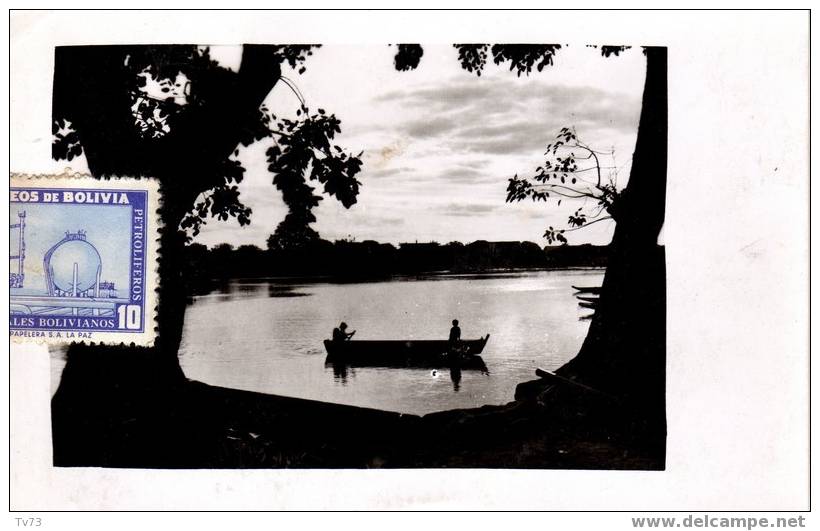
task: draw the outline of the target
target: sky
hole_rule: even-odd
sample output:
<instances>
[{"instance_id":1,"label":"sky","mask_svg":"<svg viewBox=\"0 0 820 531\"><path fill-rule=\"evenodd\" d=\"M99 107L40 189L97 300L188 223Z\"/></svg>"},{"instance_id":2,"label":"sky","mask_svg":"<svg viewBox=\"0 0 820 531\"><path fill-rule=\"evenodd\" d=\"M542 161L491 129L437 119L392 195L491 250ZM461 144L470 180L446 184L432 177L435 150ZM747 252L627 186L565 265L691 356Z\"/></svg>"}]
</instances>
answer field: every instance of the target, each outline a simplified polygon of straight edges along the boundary
<instances>
[{"instance_id":1,"label":"sky","mask_svg":"<svg viewBox=\"0 0 820 531\"><path fill-rule=\"evenodd\" d=\"M560 207L553 202L505 203L507 182L514 174L527 175L544 162L544 150L563 126L574 126L580 139L599 150L614 150L614 158L605 163L619 168L618 185L626 183L637 130L646 61L638 47L616 57L602 58L599 50L580 45L566 45L555 54L553 65L520 78L506 66L489 63L480 77L460 69L455 48L448 44L421 45L425 51L417 70L399 73L392 65L396 47L367 45L328 45L314 51L301 75L284 64L283 73L300 91L311 110L322 108L340 118L342 131L335 142L353 154L362 151L363 169L356 177L362 183L357 203L349 209L327 195L314 212L318 220L313 227L327 240L347 238L394 243L420 241L532 241L546 245L543 233L547 226L566 227L567 216L582 204L565 198ZM241 228L236 220L208 219L195 241L211 246L222 243L264 245L288 210L273 185L264 154L273 141L265 139L239 151L238 157L247 171L239 187L241 200L252 209L251 224ZM294 117L300 101L287 85L279 81L264 103L278 117ZM608 221L568 234L570 243L607 244L614 226ZM239 46L211 46L211 56L228 68L238 69L242 54Z\"/></svg>"}]
</instances>

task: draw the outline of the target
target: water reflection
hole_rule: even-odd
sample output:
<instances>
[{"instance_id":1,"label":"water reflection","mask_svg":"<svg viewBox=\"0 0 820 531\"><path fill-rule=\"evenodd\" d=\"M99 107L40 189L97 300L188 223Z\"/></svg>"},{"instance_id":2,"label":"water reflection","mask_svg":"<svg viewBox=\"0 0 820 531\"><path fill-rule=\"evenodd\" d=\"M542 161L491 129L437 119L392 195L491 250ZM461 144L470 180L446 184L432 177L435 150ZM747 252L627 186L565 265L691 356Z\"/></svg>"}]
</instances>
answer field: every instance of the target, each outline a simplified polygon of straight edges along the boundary
<instances>
[{"instance_id":1,"label":"water reflection","mask_svg":"<svg viewBox=\"0 0 820 531\"><path fill-rule=\"evenodd\" d=\"M273 298L282 297L299 297L310 296L311 293L296 291L298 286L268 284L268 296Z\"/></svg>"},{"instance_id":2,"label":"water reflection","mask_svg":"<svg viewBox=\"0 0 820 531\"><path fill-rule=\"evenodd\" d=\"M444 358L446 362L430 370L430 374L434 379L442 375L444 370L447 370L453 385L453 392L458 393L462 388L463 370L476 371L485 376L490 377L489 369L481 356L472 356L456 360ZM327 357L325 361L325 369L331 369L334 382L347 386L349 380L356 377L356 368L362 365L341 361ZM430 369L430 364L411 365L407 364L394 364L383 363L367 366L371 368L384 369L393 371L414 370L425 368Z\"/></svg>"},{"instance_id":3,"label":"water reflection","mask_svg":"<svg viewBox=\"0 0 820 531\"><path fill-rule=\"evenodd\" d=\"M454 366L450 368L450 377L453 384L453 388L454 392L458 393L460 389L460 385L462 378L462 372L460 366Z\"/></svg>"},{"instance_id":4,"label":"water reflection","mask_svg":"<svg viewBox=\"0 0 820 531\"><path fill-rule=\"evenodd\" d=\"M471 273L451 274L425 275L420 275L415 278L421 280L446 281L447 280L492 280L515 279L520 278L521 272L500 272L498 273Z\"/></svg>"},{"instance_id":5,"label":"water reflection","mask_svg":"<svg viewBox=\"0 0 820 531\"><path fill-rule=\"evenodd\" d=\"M314 294L307 290L308 286L302 283L288 283L253 280L216 280L198 287L193 297L189 297L188 304L192 304L196 300L205 300L212 302L225 303L240 300L247 300L253 298L277 298L306 297Z\"/></svg>"},{"instance_id":6,"label":"water reflection","mask_svg":"<svg viewBox=\"0 0 820 531\"><path fill-rule=\"evenodd\" d=\"M351 283L278 279L216 282L211 290L195 297L186 315L180 362L187 377L218 386L418 414L509 402L520 382L532 379L535 367L555 370L578 352L590 321L581 321L572 285L599 285L603 271L546 271L494 276L458 276ZM435 360L425 367L400 363L398 368L379 367L379 363L363 365L327 364L323 342L340 319L356 325L358 338L369 341L446 339L452 315L460 316L464 338L493 334L483 351L481 363L451 369L449 361ZM430 377L435 367L438 376Z\"/></svg>"},{"instance_id":7,"label":"water reflection","mask_svg":"<svg viewBox=\"0 0 820 531\"><path fill-rule=\"evenodd\" d=\"M350 368L363 367L386 369L430 369L434 371L439 371L443 369L452 369L478 371L483 374L489 375L489 369L482 357L478 355L471 356L454 360L446 356L442 356L438 362L431 360L421 360L417 362L406 359L397 359L395 362L388 360L382 362L374 361L365 363L359 362L353 362L335 357L327 356L325 359L325 368L333 368L334 372L344 367Z\"/></svg>"},{"instance_id":8,"label":"water reflection","mask_svg":"<svg viewBox=\"0 0 820 531\"><path fill-rule=\"evenodd\" d=\"M348 383L348 376L355 377L355 368L343 363L325 361L325 368L331 368L333 373L333 379L345 387ZM349 368L351 372L347 372Z\"/></svg>"},{"instance_id":9,"label":"water reflection","mask_svg":"<svg viewBox=\"0 0 820 531\"><path fill-rule=\"evenodd\" d=\"M302 291L303 286L297 285L285 285L269 283L257 283L253 284L237 283L230 283L228 284L218 284L212 291L207 294L195 296L197 299L206 300L213 302L230 302L240 300L247 300L251 298L284 298L307 297L313 294L306 291ZM194 298L190 298L189 304L193 302Z\"/></svg>"}]
</instances>

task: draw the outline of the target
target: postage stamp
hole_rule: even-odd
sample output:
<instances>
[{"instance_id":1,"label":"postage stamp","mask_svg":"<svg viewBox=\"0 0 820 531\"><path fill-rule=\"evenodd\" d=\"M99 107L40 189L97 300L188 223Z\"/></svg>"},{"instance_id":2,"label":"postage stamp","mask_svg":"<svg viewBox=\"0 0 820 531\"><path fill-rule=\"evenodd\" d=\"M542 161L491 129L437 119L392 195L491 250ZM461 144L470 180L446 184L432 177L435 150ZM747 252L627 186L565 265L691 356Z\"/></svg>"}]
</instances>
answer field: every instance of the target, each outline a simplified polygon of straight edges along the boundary
<instances>
[{"instance_id":1,"label":"postage stamp","mask_svg":"<svg viewBox=\"0 0 820 531\"><path fill-rule=\"evenodd\" d=\"M9 260L10 332L12 341L57 343L86 342L153 344L155 337L155 322L159 217L157 213L159 202L158 184L153 180L128 178L97 180L86 176L68 175L32 176L12 174L10 180Z\"/></svg>"}]
</instances>

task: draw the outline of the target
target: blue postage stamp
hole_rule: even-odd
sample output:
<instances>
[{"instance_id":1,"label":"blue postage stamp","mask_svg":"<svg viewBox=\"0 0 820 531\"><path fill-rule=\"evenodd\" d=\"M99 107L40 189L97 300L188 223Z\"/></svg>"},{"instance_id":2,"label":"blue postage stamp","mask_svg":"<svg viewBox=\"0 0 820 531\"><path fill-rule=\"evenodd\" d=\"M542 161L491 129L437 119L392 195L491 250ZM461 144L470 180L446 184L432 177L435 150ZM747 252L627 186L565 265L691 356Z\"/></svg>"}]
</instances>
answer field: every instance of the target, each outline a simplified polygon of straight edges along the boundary
<instances>
[{"instance_id":1,"label":"blue postage stamp","mask_svg":"<svg viewBox=\"0 0 820 531\"><path fill-rule=\"evenodd\" d=\"M77 341L152 345L154 340L157 277L156 270L158 227L158 189L155 182L143 179L98 180L74 176L43 176L33 177L12 175L10 190L9 252L10 332L13 341L64 343Z\"/></svg>"}]
</instances>

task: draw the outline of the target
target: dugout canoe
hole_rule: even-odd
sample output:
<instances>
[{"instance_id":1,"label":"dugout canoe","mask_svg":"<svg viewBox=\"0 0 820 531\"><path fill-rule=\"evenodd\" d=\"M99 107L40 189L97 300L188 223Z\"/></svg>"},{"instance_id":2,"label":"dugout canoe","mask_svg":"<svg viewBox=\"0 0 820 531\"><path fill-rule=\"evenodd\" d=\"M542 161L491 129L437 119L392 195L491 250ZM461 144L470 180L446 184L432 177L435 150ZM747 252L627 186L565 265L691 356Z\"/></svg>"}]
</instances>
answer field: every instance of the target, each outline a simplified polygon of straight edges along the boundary
<instances>
[{"instance_id":1,"label":"dugout canoe","mask_svg":"<svg viewBox=\"0 0 820 531\"><path fill-rule=\"evenodd\" d=\"M327 363L342 363L355 366L401 367L419 367L432 368L456 366L466 368L486 369L486 366L479 355L483 350L489 338L489 334L479 339L463 340L459 343L459 354L450 354L450 343L446 340L351 340L342 342L324 341L324 345L327 352Z\"/></svg>"},{"instance_id":2,"label":"dugout canoe","mask_svg":"<svg viewBox=\"0 0 820 531\"><path fill-rule=\"evenodd\" d=\"M598 286L581 287L572 285L571 287L581 294L586 293L584 294L600 295L602 291L602 287Z\"/></svg>"}]
</instances>

